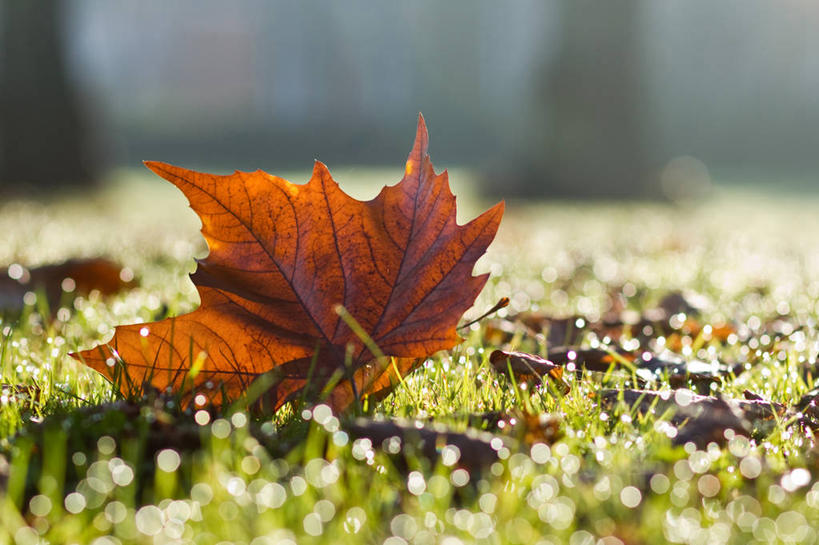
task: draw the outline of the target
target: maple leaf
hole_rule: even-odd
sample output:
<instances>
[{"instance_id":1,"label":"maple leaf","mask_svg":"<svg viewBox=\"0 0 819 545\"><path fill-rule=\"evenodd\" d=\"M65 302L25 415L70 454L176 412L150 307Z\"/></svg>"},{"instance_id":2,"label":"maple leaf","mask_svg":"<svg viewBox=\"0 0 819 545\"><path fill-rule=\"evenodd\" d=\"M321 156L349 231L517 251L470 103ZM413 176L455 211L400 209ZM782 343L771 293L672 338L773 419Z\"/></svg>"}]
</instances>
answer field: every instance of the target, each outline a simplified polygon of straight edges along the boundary
<instances>
[{"instance_id":1,"label":"maple leaf","mask_svg":"<svg viewBox=\"0 0 819 545\"><path fill-rule=\"evenodd\" d=\"M428 155L428 134L423 118L419 116L416 138L400 183L385 187L372 201L359 201L342 192L323 163L316 161L311 179L301 186L261 171L221 176L196 172L163 163L147 161L146 166L181 189L200 218L210 252L191 277L201 298L200 307L188 314L158 322L117 327L110 343L73 355L109 377L120 376L122 388L149 383L161 390L214 383L230 397L236 397L259 375L274 370L275 384L267 396L276 409L308 385L317 390L340 372L344 378L333 391L330 403L341 408L357 395L385 393L393 382L383 361L374 364L376 348L364 341L336 311L340 304L402 374L412 369L417 360L458 344L457 321L473 303L489 275L471 276L474 265L495 236L505 205L501 202L464 226L457 225L455 198L449 189L447 172L436 174Z\"/></svg>"}]
</instances>

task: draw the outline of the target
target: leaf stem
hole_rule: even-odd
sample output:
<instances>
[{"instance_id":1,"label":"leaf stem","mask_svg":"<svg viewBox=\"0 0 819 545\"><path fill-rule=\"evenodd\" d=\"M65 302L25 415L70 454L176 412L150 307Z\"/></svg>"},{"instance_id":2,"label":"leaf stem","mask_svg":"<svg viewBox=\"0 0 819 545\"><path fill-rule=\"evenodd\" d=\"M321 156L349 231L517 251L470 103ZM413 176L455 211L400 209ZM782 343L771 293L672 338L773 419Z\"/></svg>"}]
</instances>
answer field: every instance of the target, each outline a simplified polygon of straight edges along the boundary
<instances>
[{"instance_id":1,"label":"leaf stem","mask_svg":"<svg viewBox=\"0 0 819 545\"><path fill-rule=\"evenodd\" d=\"M489 316L499 310L508 306L510 301L508 297L502 297L494 306L482 315L475 319L468 322L457 327L457 330L463 329L472 325L473 324L478 322Z\"/></svg>"}]
</instances>

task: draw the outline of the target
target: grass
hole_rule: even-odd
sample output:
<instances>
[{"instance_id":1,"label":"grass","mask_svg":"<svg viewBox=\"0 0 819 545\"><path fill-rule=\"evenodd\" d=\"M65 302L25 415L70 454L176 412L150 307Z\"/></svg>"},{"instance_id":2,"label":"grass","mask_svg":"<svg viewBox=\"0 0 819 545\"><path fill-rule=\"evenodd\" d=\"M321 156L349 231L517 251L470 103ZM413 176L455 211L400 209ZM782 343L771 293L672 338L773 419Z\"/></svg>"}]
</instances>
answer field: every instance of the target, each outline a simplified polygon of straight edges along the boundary
<instances>
[{"instance_id":1,"label":"grass","mask_svg":"<svg viewBox=\"0 0 819 545\"><path fill-rule=\"evenodd\" d=\"M150 395L138 403L118 401L107 382L66 355L110 337L113 325L149 321L195 308L195 293L185 275L205 252L194 217L172 186L127 173L90 199L79 196L46 203L8 203L0 206L0 263L34 264L102 252L134 270L142 287L106 301L92 293L47 310L41 297L29 297L22 310L3 314L0 332L0 543L192 543L201 544L376 543L385 545L483 543L601 545L648 543L815 543L819 524L819 456L812 435L780 421L749 439L738 435L721 444L672 446L667 414L641 414L627 406L601 407L595 394L602 388L622 387L630 377L565 374L573 389L565 397L494 371L487 356L500 345L489 342L486 320L468 330L464 344L429 359L386 399L366 409L371 416L431 420L461 431L476 425L506 438L495 445L498 461L485 466L460 464L439 444L440 456L426 457L410 433L401 444L374 444L350 435L351 415L333 415L323 406L265 416L205 407L181 408L172 396ZM738 399L747 390L789 406L814 386L810 371L819 351L819 260L817 198L759 195L734 188L687 206L511 203L497 241L478 268L493 275L475 307L475 316L505 295L512 301L499 317L527 311L584 316L584 323L596 323L614 306L637 312L654 307L668 293L694 291L706 301L697 318L703 324L732 323L737 333L725 342L678 332L651 344L676 343L687 358L747 363L747 371L718 383L717 392ZM503 347L547 355L543 338L517 331ZM525 418L527 413L552 415L561 433L557 442ZM632 342L629 331L615 339L599 339L581 324L583 346ZM501 413L507 426L501 429L482 415ZM480 205L468 200L466 208L475 213ZM351 173L367 179L369 170Z\"/></svg>"}]
</instances>

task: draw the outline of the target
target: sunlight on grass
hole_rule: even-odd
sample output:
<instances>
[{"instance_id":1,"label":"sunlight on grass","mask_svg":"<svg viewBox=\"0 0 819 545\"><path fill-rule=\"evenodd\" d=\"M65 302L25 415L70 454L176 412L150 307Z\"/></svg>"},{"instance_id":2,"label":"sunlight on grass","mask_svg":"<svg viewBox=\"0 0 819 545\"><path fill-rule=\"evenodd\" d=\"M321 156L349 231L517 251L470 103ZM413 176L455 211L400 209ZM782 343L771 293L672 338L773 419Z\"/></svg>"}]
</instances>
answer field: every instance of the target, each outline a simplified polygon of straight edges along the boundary
<instances>
[{"instance_id":1,"label":"sunlight on grass","mask_svg":"<svg viewBox=\"0 0 819 545\"><path fill-rule=\"evenodd\" d=\"M404 418L430 428L435 423L477 437L487 429L492 464L468 464L469 456L442 441L430 458L412 433L378 443L352 434L349 415L334 415L326 405L287 407L272 417L242 410L220 411L198 398L183 408L175 397L152 391L139 402L118 399L107 382L66 355L108 338L117 324L146 322L194 309L197 295L186 275L205 252L196 218L171 186L128 172L91 200L78 197L48 203L7 203L0 206L0 265L34 265L78 255L107 255L133 270L141 287L106 300L94 293L47 308L41 294L30 294L20 311L6 311L0 320L0 543L242 543L250 545L312 543L444 544L477 543L608 545L639 543L816 543L819 524L818 453L811 430L772 418L748 437L726 430L720 443L673 445L680 428L659 410L638 411L620 401L608 407L600 401L601 388L618 388L635 379L628 373L565 372L571 391L563 397L541 383L494 370L488 355L499 346L549 356L548 332L516 330L496 343L489 337L489 319L467 328L463 345L424 361L388 398L365 407L371 417ZM469 317L479 315L504 296L512 302L498 317L527 312L572 318L582 347L673 348L688 359L737 363L745 372L719 379L708 391L741 400L746 391L790 406L815 386L819 305L818 200L763 196L731 188L702 203L679 207L656 204L608 205L510 203L497 240L476 270L493 274ZM599 337L589 326L616 312L638 314L659 304L669 293L684 293L698 301L699 334L687 333L685 312L672 314L669 333L661 336L623 329L617 337ZM348 176L395 183L401 173L354 170L337 175L344 189ZM481 207L480 199L468 195L465 220ZM712 334L717 323L732 325L724 340ZM468 175L459 171L456 194L469 187ZM282 174L297 183L306 180L308 173ZM354 196L372 198L374 191L357 187Z\"/></svg>"}]
</instances>

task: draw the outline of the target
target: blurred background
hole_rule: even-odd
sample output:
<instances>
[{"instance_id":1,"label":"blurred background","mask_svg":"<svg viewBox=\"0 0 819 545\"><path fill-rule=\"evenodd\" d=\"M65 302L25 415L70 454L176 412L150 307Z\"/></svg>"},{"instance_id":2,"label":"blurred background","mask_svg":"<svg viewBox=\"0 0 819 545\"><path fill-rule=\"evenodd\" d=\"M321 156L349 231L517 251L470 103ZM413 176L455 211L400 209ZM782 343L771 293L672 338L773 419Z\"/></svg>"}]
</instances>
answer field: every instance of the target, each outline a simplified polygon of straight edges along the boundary
<instances>
[{"instance_id":1,"label":"blurred background","mask_svg":"<svg viewBox=\"0 0 819 545\"><path fill-rule=\"evenodd\" d=\"M575 199L612 198L685 200L701 198L716 183L754 183L814 189L819 171L819 54L819 5L805 0L778 1L748 0L665 2L610 0L605 2L520 0L511 3L486 0L378 2L360 0L234 1L0 0L0 193L42 195L106 180L115 169L138 168L145 158L213 171L310 169L314 157L334 168L359 165L400 167L410 147L419 110L430 125L433 158L438 168L468 166L479 190L492 195Z\"/></svg>"}]
</instances>

